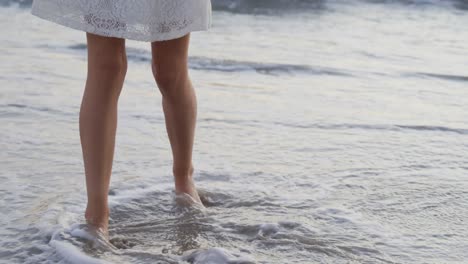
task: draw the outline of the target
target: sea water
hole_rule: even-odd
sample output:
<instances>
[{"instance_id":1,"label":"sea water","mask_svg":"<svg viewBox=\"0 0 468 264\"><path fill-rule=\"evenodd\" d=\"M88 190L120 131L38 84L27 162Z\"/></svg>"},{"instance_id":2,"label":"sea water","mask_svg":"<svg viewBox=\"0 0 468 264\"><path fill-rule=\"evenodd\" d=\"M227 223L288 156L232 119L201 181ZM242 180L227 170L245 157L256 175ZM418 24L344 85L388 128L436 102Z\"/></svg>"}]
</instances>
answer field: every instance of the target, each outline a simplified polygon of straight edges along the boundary
<instances>
[{"instance_id":1,"label":"sea water","mask_svg":"<svg viewBox=\"0 0 468 264\"><path fill-rule=\"evenodd\" d=\"M86 199L82 158L78 126L78 114L86 76L86 35L30 15L30 1L2 0L0 4L0 213L0 263L7 263L336 263L466 263L468 256L468 3L464 1L307 1L213 0L213 26L210 31L193 33L190 51L190 74L197 92L199 110L194 151L195 177L207 210L181 210L175 203L171 170L171 152L165 129L160 95L151 73L149 43L127 41L129 69L119 104L119 122L110 196L110 236L114 249L96 247L84 238L83 215Z\"/></svg>"}]
</instances>

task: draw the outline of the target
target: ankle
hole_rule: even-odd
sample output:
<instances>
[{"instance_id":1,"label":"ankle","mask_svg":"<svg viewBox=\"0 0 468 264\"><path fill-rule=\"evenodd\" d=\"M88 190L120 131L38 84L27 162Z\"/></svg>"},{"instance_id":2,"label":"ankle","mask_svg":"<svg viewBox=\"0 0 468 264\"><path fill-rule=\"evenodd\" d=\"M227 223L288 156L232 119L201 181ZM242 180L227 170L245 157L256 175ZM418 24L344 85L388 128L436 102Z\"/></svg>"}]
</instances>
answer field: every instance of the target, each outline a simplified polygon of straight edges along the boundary
<instances>
[{"instance_id":1,"label":"ankle","mask_svg":"<svg viewBox=\"0 0 468 264\"><path fill-rule=\"evenodd\" d=\"M192 180L194 171L194 169L193 165L188 166L190 167L173 167L173 174L176 182L183 182Z\"/></svg>"},{"instance_id":2,"label":"ankle","mask_svg":"<svg viewBox=\"0 0 468 264\"><path fill-rule=\"evenodd\" d=\"M90 224L97 227L107 226L110 212L108 206L100 206L102 207L91 206L89 203L88 205L85 212L85 218L88 224Z\"/></svg>"}]
</instances>

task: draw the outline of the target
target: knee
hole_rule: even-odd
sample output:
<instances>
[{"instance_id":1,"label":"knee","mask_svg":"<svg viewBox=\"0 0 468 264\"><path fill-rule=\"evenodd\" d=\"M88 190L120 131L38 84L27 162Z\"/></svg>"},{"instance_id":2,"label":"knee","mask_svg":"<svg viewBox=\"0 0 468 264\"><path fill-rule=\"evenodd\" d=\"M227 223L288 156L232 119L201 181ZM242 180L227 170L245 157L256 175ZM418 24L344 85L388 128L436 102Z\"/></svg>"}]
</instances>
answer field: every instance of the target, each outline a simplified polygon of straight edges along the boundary
<instances>
[{"instance_id":1,"label":"knee","mask_svg":"<svg viewBox=\"0 0 468 264\"><path fill-rule=\"evenodd\" d=\"M177 98L180 93L185 87L189 80L187 67L186 63L178 63L177 61L173 61L166 63L156 62L154 59L152 62L152 69L155 80L160 91L163 97L169 99L173 99Z\"/></svg>"},{"instance_id":2,"label":"knee","mask_svg":"<svg viewBox=\"0 0 468 264\"><path fill-rule=\"evenodd\" d=\"M103 56L92 59L89 64L88 70L88 74L96 78L103 79L108 82L115 84L123 83L127 72L127 60L125 54L120 54L122 55L109 57Z\"/></svg>"},{"instance_id":3,"label":"knee","mask_svg":"<svg viewBox=\"0 0 468 264\"><path fill-rule=\"evenodd\" d=\"M92 94L91 98L100 102L101 105L107 105L107 103L114 103L118 101L123 85L127 69L127 63L126 58L120 57L107 58L105 57L90 58L88 69L88 73L86 85L86 93Z\"/></svg>"}]
</instances>

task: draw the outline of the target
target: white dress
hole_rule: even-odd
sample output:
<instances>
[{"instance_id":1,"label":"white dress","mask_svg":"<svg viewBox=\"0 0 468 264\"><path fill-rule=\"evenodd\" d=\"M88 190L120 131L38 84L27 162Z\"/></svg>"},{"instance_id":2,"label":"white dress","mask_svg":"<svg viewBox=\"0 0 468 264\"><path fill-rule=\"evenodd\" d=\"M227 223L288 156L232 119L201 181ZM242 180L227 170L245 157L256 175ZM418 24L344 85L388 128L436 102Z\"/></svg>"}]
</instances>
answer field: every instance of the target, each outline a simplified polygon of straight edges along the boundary
<instances>
[{"instance_id":1,"label":"white dress","mask_svg":"<svg viewBox=\"0 0 468 264\"><path fill-rule=\"evenodd\" d=\"M123 38L149 42L167 40L181 37L192 31L208 30L211 25L211 0L33 0L31 14L64 26L103 36Z\"/></svg>"}]
</instances>

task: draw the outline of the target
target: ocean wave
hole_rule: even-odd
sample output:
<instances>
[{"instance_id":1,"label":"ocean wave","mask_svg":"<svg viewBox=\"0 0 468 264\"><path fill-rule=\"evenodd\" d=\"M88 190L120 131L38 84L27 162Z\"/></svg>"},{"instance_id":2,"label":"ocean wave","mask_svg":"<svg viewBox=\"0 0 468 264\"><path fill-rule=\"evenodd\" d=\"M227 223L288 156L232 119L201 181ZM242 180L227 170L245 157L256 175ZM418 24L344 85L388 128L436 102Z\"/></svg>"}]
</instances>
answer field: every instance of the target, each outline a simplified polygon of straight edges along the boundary
<instances>
[{"instance_id":1,"label":"ocean wave","mask_svg":"<svg viewBox=\"0 0 468 264\"><path fill-rule=\"evenodd\" d=\"M254 72L267 75L282 75L286 74L295 75L299 74L318 75L327 75L347 77L353 76L352 74L344 71L344 70L327 67L298 64L294 64L270 62L264 62L242 61L227 59L218 59L199 56L191 56L189 59L189 67L194 70L211 71L225 72L229 73L236 72ZM151 54L145 50L135 48L127 47L127 59L131 61L140 62L151 62ZM79 50L86 50L86 44L78 44L67 47L70 49Z\"/></svg>"},{"instance_id":2,"label":"ocean wave","mask_svg":"<svg viewBox=\"0 0 468 264\"><path fill-rule=\"evenodd\" d=\"M266 14L279 13L283 13L287 11L302 10L325 10L327 1L325 0L253 0L212 0L212 5L214 10L234 12L235 13L261 13Z\"/></svg>"},{"instance_id":3,"label":"ocean wave","mask_svg":"<svg viewBox=\"0 0 468 264\"><path fill-rule=\"evenodd\" d=\"M302 123L274 122L273 125L281 126L290 128L307 129L336 130L353 130L357 129L364 130L378 130L383 131L406 132L415 131L431 133L449 133L463 135L468 135L468 128L457 128L433 125L410 125L388 124L350 124L342 123L344 124L318 123L310 124ZM251 126L261 126L266 123L256 120L227 119L201 118L199 122L214 122L246 125Z\"/></svg>"},{"instance_id":4,"label":"ocean wave","mask_svg":"<svg viewBox=\"0 0 468 264\"><path fill-rule=\"evenodd\" d=\"M460 9L468 9L468 1L466 0L360 0L363 2L381 4L397 4L409 6L448 6L454 7Z\"/></svg>"},{"instance_id":5,"label":"ocean wave","mask_svg":"<svg viewBox=\"0 0 468 264\"><path fill-rule=\"evenodd\" d=\"M189 63L190 68L197 70L231 72L250 72L248 71L269 75L296 74L321 75L325 75L342 76L346 77L352 75L341 70L327 67L296 64L272 63L266 63L246 61L226 60L202 57L191 57Z\"/></svg>"},{"instance_id":6,"label":"ocean wave","mask_svg":"<svg viewBox=\"0 0 468 264\"><path fill-rule=\"evenodd\" d=\"M9 6L16 5L22 7L30 7L32 4L33 0L0 0L0 6Z\"/></svg>"},{"instance_id":7,"label":"ocean wave","mask_svg":"<svg viewBox=\"0 0 468 264\"><path fill-rule=\"evenodd\" d=\"M427 132L452 133L462 135L468 135L468 129L458 128L454 128L442 126L426 125L383 125L361 124L293 124L278 122L276 124L285 126L289 127L304 128L310 128L330 130L344 130L353 129L374 130L397 131L414 131Z\"/></svg>"},{"instance_id":8,"label":"ocean wave","mask_svg":"<svg viewBox=\"0 0 468 264\"><path fill-rule=\"evenodd\" d=\"M432 73L416 72L418 73L410 74L411 75L409 76L414 75L418 77L422 77L427 78L425 77L432 78L433 78L451 81L467 82L468 80L468 76L464 75L443 74L436 73Z\"/></svg>"},{"instance_id":9,"label":"ocean wave","mask_svg":"<svg viewBox=\"0 0 468 264\"><path fill-rule=\"evenodd\" d=\"M361 3L382 4L396 4L410 6L437 6L452 7L463 10L468 10L468 0L355 0L351 1L347 0L212 0L213 8L215 10L228 11L238 13L264 13L268 14L283 13L290 11L305 11L309 12L314 10L319 11L330 10L330 5L339 4L357 4Z\"/></svg>"},{"instance_id":10,"label":"ocean wave","mask_svg":"<svg viewBox=\"0 0 468 264\"><path fill-rule=\"evenodd\" d=\"M194 70L209 71L214 71L230 73L239 72L254 72L267 75L297 75L301 74L312 75L323 75L347 77L354 77L361 74L375 74L379 75L382 73L376 72L362 72L356 71L350 72L349 70L315 65L295 64L276 62L264 62L244 61L228 59L221 59L198 56L191 56L189 59L189 67ZM434 78L449 81L465 82L468 81L468 76L464 75L423 72L402 72L401 76L405 77L428 78ZM127 47L127 56L128 60L138 62L151 62L151 55L149 51L137 48ZM82 43L66 47L65 49L79 50L84 52L87 48L86 44ZM51 48L48 46L40 46L43 48ZM54 47L56 50L61 48Z\"/></svg>"}]
</instances>

